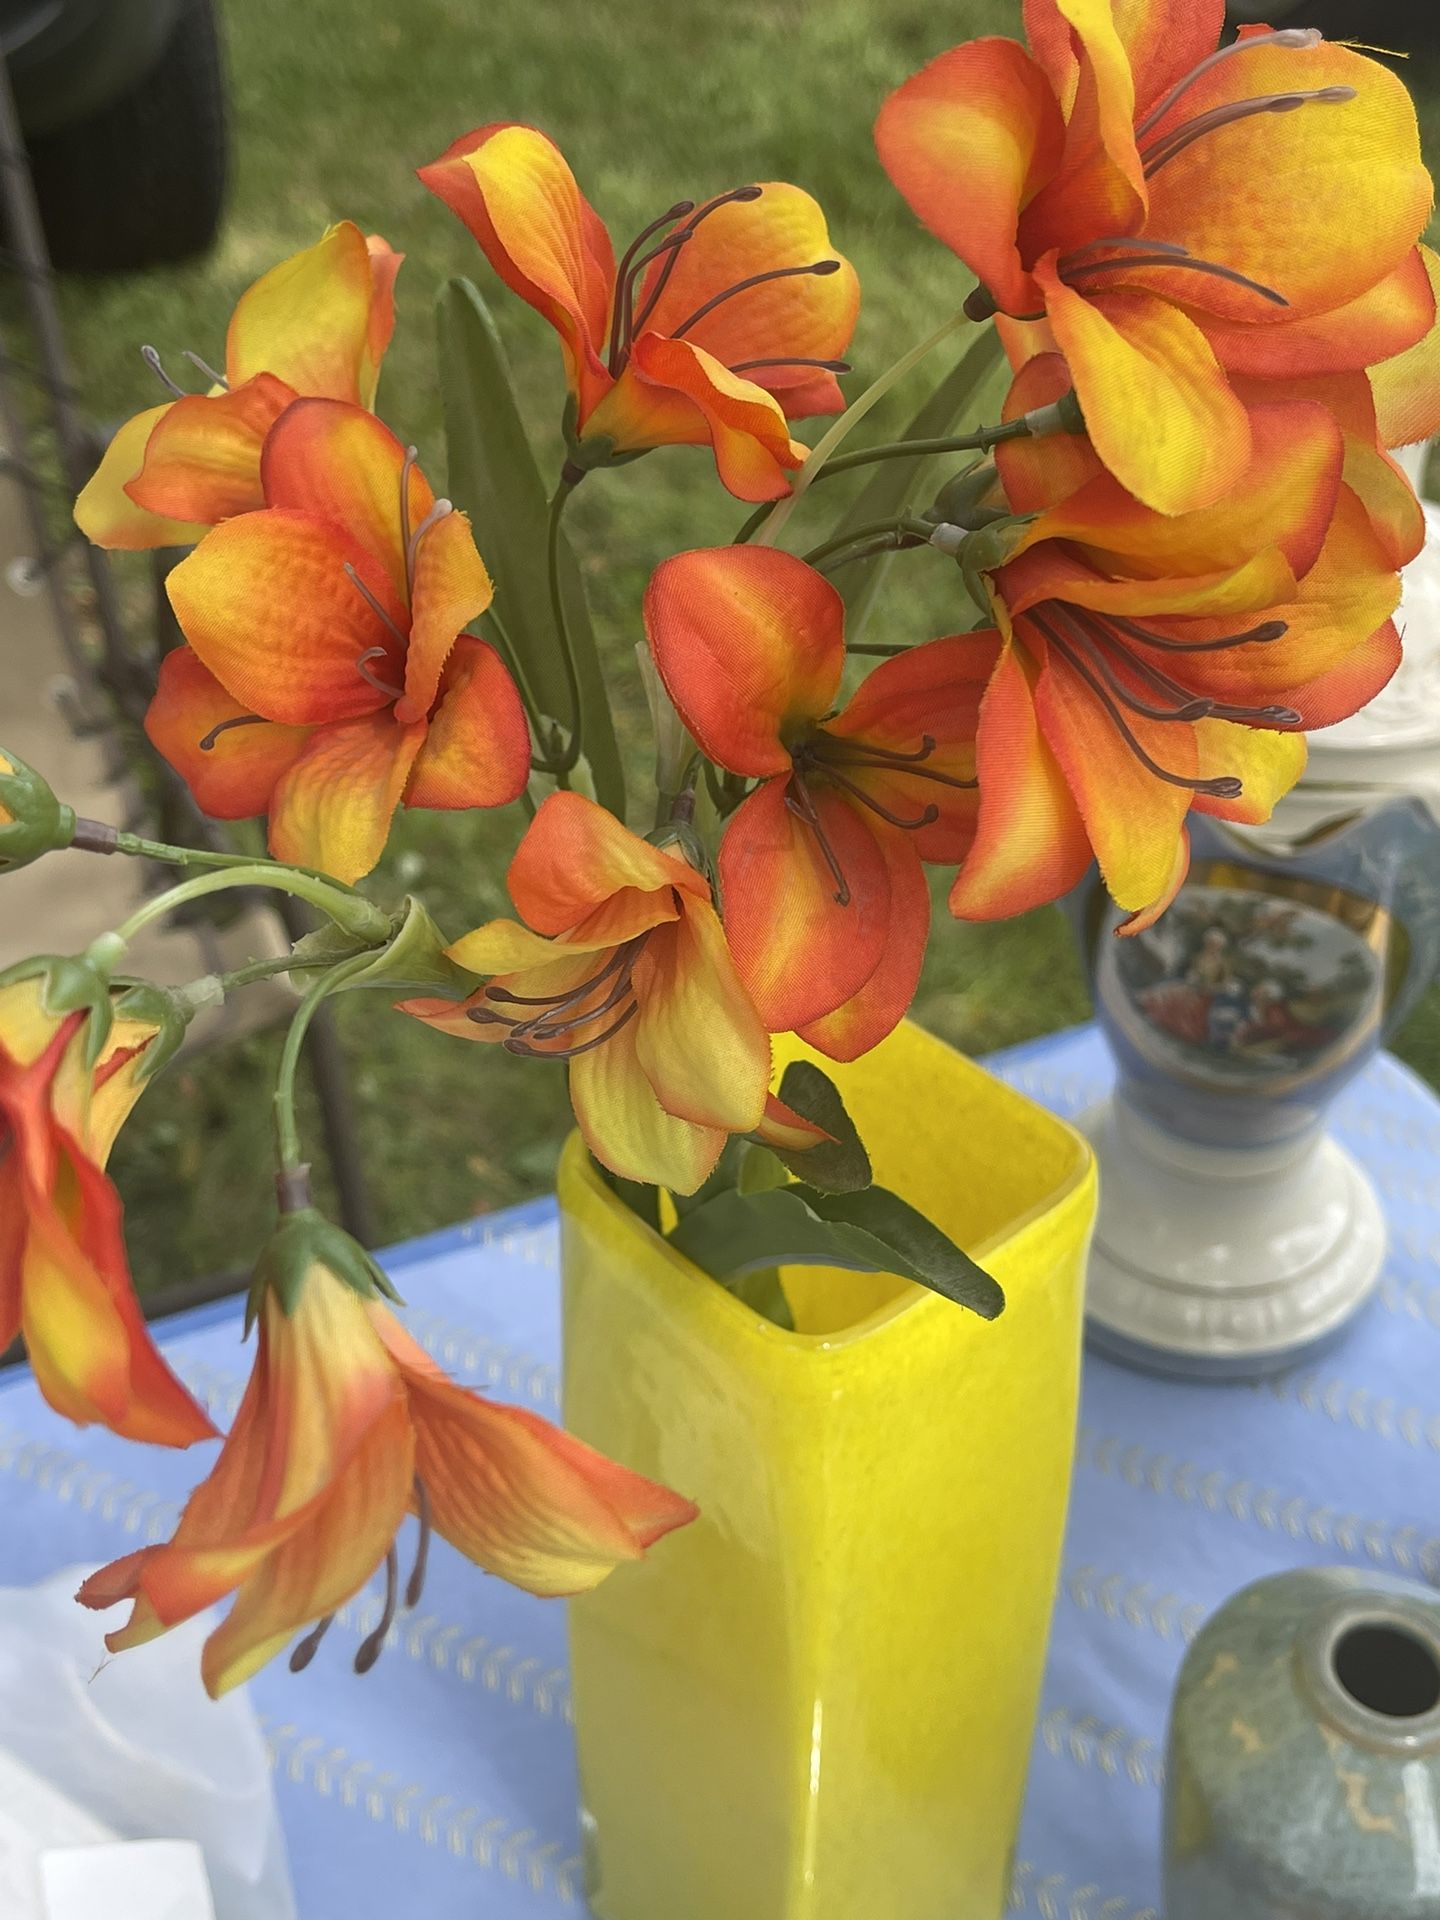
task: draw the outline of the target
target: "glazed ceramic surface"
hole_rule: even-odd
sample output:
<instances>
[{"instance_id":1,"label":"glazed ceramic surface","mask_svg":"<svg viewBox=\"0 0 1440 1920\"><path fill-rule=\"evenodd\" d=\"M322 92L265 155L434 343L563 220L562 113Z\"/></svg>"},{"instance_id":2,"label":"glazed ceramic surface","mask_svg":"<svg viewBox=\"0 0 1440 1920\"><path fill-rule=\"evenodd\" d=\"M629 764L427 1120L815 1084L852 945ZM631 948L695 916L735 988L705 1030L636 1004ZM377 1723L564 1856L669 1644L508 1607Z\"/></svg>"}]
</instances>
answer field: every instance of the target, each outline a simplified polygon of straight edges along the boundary
<instances>
[{"instance_id":1,"label":"glazed ceramic surface","mask_svg":"<svg viewBox=\"0 0 1440 1920\"><path fill-rule=\"evenodd\" d=\"M1440 825L1419 798L1351 794L1346 815L1322 823L1282 802L1271 828L1242 830L1197 819L1190 875L1170 909L1148 931L1116 939L1117 914L1092 878L1075 904L1101 1025L1117 1061L1116 1096L1082 1121L1101 1162L1102 1203L1091 1264L1088 1305L1092 1334L1110 1353L1167 1371L1215 1375L1259 1373L1294 1362L1340 1332L1374 1288L1386 1250L1383 1216L1366 1176L1323 1131L1328 1106L1414 1004L1440 957Z\"/></svg>"},{"instance_id":2,"label":"glazed ceramic surface","mask_svg":"<svg viewBox=\"0 0 1440 1920\"><path fill-rule=\"evenodd\" d=\"M1182 1669L1174 1707L1167 1774L1165 1920L1433 1920L1440 1914L1440 1601L1433 1589L1344 1567L1290 1572L1258 1582L1228 1603L1199 1634Z\"/></svg>"},{"instance_id":3,"label":"glazed ceramic surface","mask_svg":"<svg viewBox=\"0 0 1440 1920\"><path fill-rule=\"evenodd\" d=\"M860 1062L832 1070L871 1150L877 1173L982 1259L1007 1292L1006 1312L993 1324L891 1277L806 1269L784 1275L798 1331L775 1328L672 1252L614 1199L573 1137L562 1161L567 1421L581 1437L699 1501L702 1518L571 1606L573 1668L590 1905L606 1920L1000 1920L1021 1804L1066 1509L1078 1387L1082 1268L1096 1198L1092 1156L1075 1132L909 1025Z\"/></svg>"}]
</instances>

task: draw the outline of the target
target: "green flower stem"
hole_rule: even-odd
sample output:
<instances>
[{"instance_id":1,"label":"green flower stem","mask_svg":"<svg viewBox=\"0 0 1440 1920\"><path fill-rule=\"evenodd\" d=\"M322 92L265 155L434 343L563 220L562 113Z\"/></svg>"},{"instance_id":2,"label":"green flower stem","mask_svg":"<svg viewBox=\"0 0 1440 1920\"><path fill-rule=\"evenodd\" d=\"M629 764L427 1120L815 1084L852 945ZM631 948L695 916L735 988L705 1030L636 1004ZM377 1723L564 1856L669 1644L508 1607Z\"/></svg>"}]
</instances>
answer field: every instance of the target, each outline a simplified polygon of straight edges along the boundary
<instances>
[{"instance_id":1,"label":"green flower stem","mask_svg":"<svg viewBox=\"0 0 1440 1920\"><path fill-rule=\"evenodd\" d=\"M924 457L974 451L982 451L1008 440L1032 436L1033 428L1028 416L1022 415L1011 421L988 428L981 428L968 435L886 443L853 451L827 460L812 478L818 480L874 462L903 457Z\"/></svg>"},{"instance_id":2,"label":"green flower stem","mask_svg":"<svg viewBox=\"0 0 1440 1920\"><path fill-rule=\"evenodd\" d=\"M230 866L222 871L204 873L144 902L114 933L121 944L128 944L142 928L190 901L231 888L243 886L274 889L304 899L349 934L374 946L383 945L392 935L391 919L375 904L338 884L280 864L256 861Z\"/></svg>"},{"instance_id":3,"label":"green flower stem","mask_svg":"<svg viewBox=\"0 0 1440 1920\"><path fill-rule=\"evenodd\" d=\"M577 661L566 615L559 568L561 523L565 506L577 482L566 468L549 503L547 534L547 563L552 611L561 649L571 713L571 738L560 757L544 770L554 775L561 787L569 785L568 775L578 763L582 749L583 713Z\"/></svg>"},{"instance_id":4,"label":"green flower stem","mask_svg":"<svg viewBox=\"0 0 1440 1920\"><path fill-rule=\"evenodd\" d=\"M293 953L277 958L258 961L211 977L222 995L258 982L292 973L306 972L331 963L325 960L297 958Z\"/></svg>"},{"instance_id":5,"label":"green flower stem","mask_svg":"<svg viewBox=\"0 0 1440 1920\"><path fill-rule=\"evenodd\" d=\"M922 541L927 540L932 528L905 516L897 520L893 518L853 529L832 538L803 555L806 564L817 567L843 552L846 559L861 557L861 553L885 550L901 536L910 535ZM871 544L877 541L883 543L878 547ZM856 553L844 551L853 547Z\"/></svg>"},{"instance_id":6,"label":"green flower stem","mask_svg":"<svg viewBox=\"0 0 1440 1920\"><path fill-rule=\"evenodd\" d=\"M940 327L886 370L837 420L817 444L796 477L790 494L776 502L755 536L758 545L775 545L788 519L811 484L852 431L880 400L936 347L972 323L962 310L949 317Z\"/></svg>"},{"instance_id":7,"label":"green flower stem","mask_svg":"<svg viewBox=\"0 0 1440 1920\"><path fill-rule=\"evenodd\" d=\"M517 689L528 720L534 740L543 753L545 746L545 719L516 646L504 623L492 605L485 614L500 644L500 651ZM551 775L557 770L551 761L531 754L531 771Z\"/></svg>"},{"instance_id":8,"label":"green flower stem","mask_svg":"<svg viewBox=\"0 0 1440 1920\"><path fill-rule=\"evenodd\" d=\"M305 874L333 888L358 898L355 888L315 869L285 866L264 856L247 853L225 853L155 841L82 816L78 821L73 845L80 850L107 854L116 853L145 858L181 867L220 871L242 867L263 866L270 871L284 871Z\"/></svg>"},{"instance_id":9,"label":"green flower stem","mask_svg":"<svg viewBox=\"0 0 1440 1920\"><path fill-rule=\"evenodd\" d=\"M292 1020L287 1034L277 1075L274 1104L277 1145L282 1177L296 1172L302 1164L294 1097L295 1080L302 1047L310 1025L324 1000L373 963L374 953L367 952L350 958L325 973L310 986Z\"/></svg>"},{"instance_id":10,"label":"green flower stem","mask_svg":"<svg viewBox=\"0 0 1440 1920\"><path fill-rule=\"evenodd\" d=\"M751 513L733 537L732 544L744 544L750 541L773 510L774 502L765 500Z\"/></svg>"}]
</instances>

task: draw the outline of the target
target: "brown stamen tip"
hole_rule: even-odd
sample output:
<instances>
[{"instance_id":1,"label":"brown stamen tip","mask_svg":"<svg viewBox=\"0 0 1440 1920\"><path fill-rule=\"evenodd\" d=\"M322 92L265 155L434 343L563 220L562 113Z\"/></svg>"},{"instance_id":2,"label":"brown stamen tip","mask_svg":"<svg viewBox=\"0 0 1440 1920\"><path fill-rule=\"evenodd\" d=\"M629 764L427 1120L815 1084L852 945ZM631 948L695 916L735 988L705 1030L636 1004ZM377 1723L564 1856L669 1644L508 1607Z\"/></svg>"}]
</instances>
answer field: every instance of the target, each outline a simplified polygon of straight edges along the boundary
<instances>
[{"instance_id":1,"label":"brown stamen tip","mask_svg":"<svg viewBox=\"0 0 1440 1920\"><path fill-rule=\"evenodd\" d=\"M1240 778L1232 776L1221 776L1201 782L1196 786L1196 791L1208 797L1227 799L1239 798L1244 790Z\"/></svg>"},{"instance_id":2,"label":"brown stamen tip","mask_svg":"<svg viewBox=\"0 0 1440 1920\"><path fill-rule=\"evenodd\" d=\"M355 1672L362 1675L370 1671L376 1663L383 1649L397 1611L398 1559L393 1541L386 1554L386 1593L381 1617L376 1627L361 1644L353 1663Z\"/></svg>"},{"instance_id":3,"label":"brown stamen tip","mask_svg":"<svg viewBox=\"0 0 1440 1920\"><path fill-rule=\"evenodd\" d=\"M323 1617L311 1632L296 1645L290 1656L288 1664L291 1674L297 1674L305 1670L312 1662L335 1617L333 1613Z\"/></svg>"},{"instance_id":4,"label":"brown stamen tip","mask_svg":"<svg viewBox=\"0 0 1440 1920\"><path fill-rule=\"evenodd\" d=\"M992 317L997 312L997 305L989 290L982 285L972 290L963 303L962 310L965 316L973 321L980 322Z\"/></svg>"}]
</instances>

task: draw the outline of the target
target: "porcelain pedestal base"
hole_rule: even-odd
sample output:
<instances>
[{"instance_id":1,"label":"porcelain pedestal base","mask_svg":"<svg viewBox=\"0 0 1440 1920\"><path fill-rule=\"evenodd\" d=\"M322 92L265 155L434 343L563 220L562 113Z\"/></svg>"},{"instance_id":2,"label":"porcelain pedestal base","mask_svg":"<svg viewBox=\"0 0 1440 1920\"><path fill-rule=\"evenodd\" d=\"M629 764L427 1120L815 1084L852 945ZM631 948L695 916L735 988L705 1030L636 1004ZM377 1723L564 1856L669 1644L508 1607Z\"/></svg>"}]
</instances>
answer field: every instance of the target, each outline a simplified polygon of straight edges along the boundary
<instances>
[{"instance_id":1,"label":"porcelain pedestal base","mask_svg":"<svg viewBox=\"0 0 1440 1920\"><path fill-rule=\"evenodd\" d=\"M1090 1109L1078 1123L1095 1147L1101 1177L1099 1214L1087 1275L1087 1325L1090 1341L1107 1355L1148 1370L1191 1377L1242 1378L1265 1375L1294 1364L1338 1335L1370 1296L1379 1277L1386 1247L1386 1223L1370 1181L1352 1157L1326 1134L1268 1147L1230 1149L1201 1147L1161 1132L1118 1096Z\"/></svg>"}]
</instances>

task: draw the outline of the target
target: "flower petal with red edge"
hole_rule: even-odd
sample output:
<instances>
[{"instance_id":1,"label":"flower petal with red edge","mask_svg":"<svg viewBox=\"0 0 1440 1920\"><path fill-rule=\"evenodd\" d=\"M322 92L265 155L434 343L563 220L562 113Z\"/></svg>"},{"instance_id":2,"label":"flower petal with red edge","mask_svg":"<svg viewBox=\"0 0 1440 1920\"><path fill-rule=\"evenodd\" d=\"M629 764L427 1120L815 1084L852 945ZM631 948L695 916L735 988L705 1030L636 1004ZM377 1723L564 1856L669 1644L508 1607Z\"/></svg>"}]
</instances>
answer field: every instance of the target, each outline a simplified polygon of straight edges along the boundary
<instances>
[{"instance_id":1,"label":"flower petal with red edge","mask_svg":"<svg viewBox=\"0 0 1440 1920\"><path fill-rule=\"evenodd\" d=\"M400 483L406 450L385 425L362 408L328 400L301 400L287 410L266 440L261 467L266 503L273 508L294 509L326 522L367 553L387 571L391 592L387 599L403 631L408 627L406 543L434 505L434 494L420 469L412 463L408 478L409 528L401 534Z\"/></svg>"},{"instance_id":2,"label":"flower petal with red edge","mask_svg":"<svg viewBox=\"0 0 1440 1920\"><path fill-rule=\"evenodd\" d=\"M579 396L581 426L610 381L599 356L606 342L615 274L613 250L606 229L579 188L566 160L551 140L536 129L516 123L493 123L460 137L434 162L418 170L421 181L454 211L474 235L500 279L549 321L560 336L572 390Z\"/></svg>"},{"instance_id":3,"label":"flower petal with red edge","mask_svg":"<svg viewBox=\"0 0 1440 1920\"><path fill-rule=\"evenodd\" d=\"M578 1126L594 1156L618 1176L664 1187L684 1195L696 1191L712 1170L729 1135L674 1116L663 1107L636 1053L636 1023L633 1019L602 1044L572 1059L569 1071L570 1097Z\"/></svg>"},{"instance_id":4,"label":"flower petal with red edge","mask_svg":"<svg viewBox=\"0 0 1440 1920\"><path fill-rule=\"evenodd\" d=\"M1091 480L1106 470L1086 435L1054 432L1001 442L992 453L1010 507L1017 513L1035 513L1069 499ZM1019 367L1002 407L1002 421L1007 423L1040 406L1050 404L1071 391L1073 384L1069 367L1061 354L1052 351L1035 355Z\"/></svg>"},{"instance_id":5,"label":"flower petal with red edge","mask_svg":"<svg viewBox=\"0 0 1440 1920\"><path fill-rule=\"evenodd\" d=\"M1432 319L1419 341L1400 353L1380 360L1370 371L1381 439L1386 446L1407 445L1440 432L1440 320ZM1425 269L1433 304L1440 295L1440 257L1427 246L1416 249Z\"/></svg>"},{"instance_id":6,"label":"flower petal with red edge","mask_svg":"<svg viewBox=\"0 0 1440 1920\"><path fill-rule=\"evenodd\" d=\"M123 424L112 437L97 469L75 500L74 519L81 532L97 546L120 550L146 550L159 547L192 545L205 533L208 523L174 521L145 511L128 495L128 484L140 473L151 433L176 402L168 402L140 413Z\"/></svg>"},{"instance_id":7,"label":"flower petal with red edge","mask_svg":"<svg viewBox=\"0 0 1440 1920\"><path fill-rule=\"evenodd\" d=\"M1116 936L1133 936L1153 926L1174 901L1188 874L1191 855L1189 831L1182 828L1177 838L1171 872L1163 889L1150 904L1125 916L1114 929Z\"/></svg>"},{"instance_id":8,"label":"flower petal with red edge","mask_svg":"<svg viewBox=\"0 0 1440 1920\"><path fill-rule=\"evenodd\" d=\"M441 678L438 704L416 761L406 800L407 806L437 810L501 806L517 798L527 785L530 769L530 735L523 707L511 676L493 647L468 635L460 635Z\"/></svg>"},{"instance_id":9,"label":"flower petal with red edge","mask_svg":"<svg viewBox=\"0 0 1440 1920\"><path fill-rule=\"evenodd\" d=\"M444 1378L383 1308L375 1308L375 1323L404 1371L416 1436L415 1471L425 1486L436 1531L478 1565L525 1590L546 1596L590 1589L622 1561L639 1559L660 1537L697 1517L691 1502L605 1457L527 1409L494 1404Z\"/></svg>"},{"instance_id":10,"label":"flower petal with red edge","mask_svg":"<svg viewBox=\"0 0 1440 1920\"><path fill-rule=\"evenodd\" d=\"M702 1125L742 1133L754 1130L763 1115L770 1070L770 1039L739 979L718 915L708 903L688 901L675 925L656 931L640 956L633 978L640 1011L635 1024L635 1054L663 1107L673 1115Z\"/></svg>"},{"instance_id":11,"label":"flower petal with red edge","mask_svg":"<svg viewBox=\"0 0 1440 1920\"><path fill-rule=\"evenodd\" d=\"M908 1011L918 986L930 924L929 890L911 833L878 825L871 829L886 861L890 885L890 904L884 950L873 972L858 991L834 1011L798 1029L799 1038L835 1060L852 1061L870 1050L891 1032Z\"/></svg>"},{"instance_id":12,"label":"flower petal with red edge","mask_svg":"<svg viewBox=\"0 0 1440 1920\"><path fill-rule=\"evenodd\" d=\"M671 700L705 752L723 766L750 777L790 772L789 741L807 724L829 713L838 692L845 661L844 604L835 587L811 566L777 549L743 545L684 552L661 563L645 590L644 617L652 653Z\"/></svg>"},{"instance_id":13,"label":"flower petal with red edge","mask_svg":"<svg viewBox=\"0 0 1440 1920\"><path fill-rule=\"evenodd\" d=\"M343 221L329 228L320 241L273 267L242 295L232 314L226 341L226 375L233 389L260 373L269 373L288 383L297 393L357 403L362 401L362 378L373 389L372 314L375 302L375 281L367 239L353 222Z\"/></svg>"},{"instance_id":14,"label":"flower petal with red edge","mask_svg":"<svg viewBox=\"0 0 1440 1920\"><path fill-rule=\"evenodd\" d=\"M756 1131L757 1136L768 1145L794 1152L802 1152L835 1137L816 1124L800 1114L772 1093L767 1096L764 1114Z\"/></svg>"},{"instance_id":15,"label":"flower petal with red edge","mask_svg":"<svg viewBox=\"0 0 1440 1920\"><path fill-rule=\"evenodd\" d=\"M1297 576L1309 569L1321 549L1333 513L1346 453L1341 430L1329 409L1313 400L1279 400L1250 407L1251 460L1237 489L1213 505L1170 516L1145 509L1108 472L1097 475L1067 500L1047 509L1024 531L1024 547L1057 538L1116 561L1125 574L1154 577L1215 574L1241 567L1264 549L1279 549Z\"/></svg>"},{"instance_id":16,"label":"flower petal with red edge","mask_svg":"<svg viewBox=\"0 0 1440 1920\"><path fill-rule=\"evenodd\" d=\"M1306 742L1303 733L1263 729L1212 718L1194 723L1198 755L1197 770L1202 778L1229 776L1241 779L1242 793L1234 799L1197 794L1192 803L1196 811L1247 824L1261 824L1269 819L1277 802L1294 786L1306 767Z\"/></svg>"},{"instance_id":17,"label":"flower petal with red edge","mask_svg":"<svg viewBox=\"0 0 1440 1920\"><path fill-rule=\"evenodd\" d=\"M1300 51L1264 42L1238 51L1201 75L1145 139L1152 166L1148 231L1185 245L1196 258L1219 262L1281 293L1289 304L1279 310L1222 278L1165 268L1147 269L1145 285L1234 324L1255 324L1329 311L1365 293L1399 267L1425 227L1434 194L1422 160L1414 107L1400 76L1345 45L1324 41ZM1353 88L1354 98L1235 119L1189 144L1156 170L1157 143L1185 123L1248 99L1333 87ZM1340 208L1348 231L1364 237L1364 245L1336 244L1336 219Z\"/></svg>"},{"instance_id":18,"label":"flower petal with red edge","mask_svg":"<svg viewBox=\"0 0 1440 1920\"><path fill-rule=\"evenodd\" d=\"M311 736L313 728L258 720L229 695L189 646L176 647L162 660L155 694L145 715L145 730L152 744L184 779L202 811L220 820L246 819L266 812L276 783L289 770Z\"/></svg>"},{"instance_id":19,"label":"flower petal with red edge","mask_svg":"<svg viewBox=\"0 0 1440 1920\"><path fill-rule=\"evenodd\" d=\"M1112 0L1114 29L1131 71L1136 112L1142 117L1169 89L1216 49L1224 26L1223 0L1188 0L1179 10L1168 0ZM1026 37L1034 54L1049 75L1058 98L1068 107L1073 102L1079 78L1079 58L1072 29L1073 12L1051 0L1025 0L1023 14Z\"/></svg>"},{"instance_id":20,"label":"flower petal with red edge","mask_svg":"<svg viewBox=\"0 0 1440 1920\"><path fill-rule=\"evenodd\" d=\"M739 974L766 1029L772 1033L802 1027L833 1011L863 987L885 954L890 912L890 880L885 856L864 818L841 794L816 782L809 795L849 897L843 904L837 897L841 885L810 825L788 806L789 782L776 779L765 782L741 804L729 821L719 851L719 874L727 937Z\"/></svg>"},{"instance_id":21,"label":"flower petal with red edge","mask_svg":"<svg viewBox=\"0 0 1440 1920\"><path fill-rule=\"evenodd\" d=\"M1148 907L1164 889L1174 865L1176 839L1193 796L1192 789L1161 777L1147 767L1118 729L1115 719L1086 675L1050 641L1040 650L1042 662L1035 687L1035 707L1040 726L1069 786L1112 898L1127 911ZM1127 711L1123 722L1142 750L1156 763L1183 780L1195 776L1198 760L1195 736L1191 726L1158 722ZM1034 648L1030 621L1024 630L1027 648Z\"/></svg>"},{"instance_id":22,"label":"flower petal with red edge","mask_svg":"<svg viewBox=\"0 0 1440 1920\"><path fill-rule=\"evenodd\" d=\"M674 257L663 255L648 270L634 300L636 316L645 315L639 330L669 337L682 327L686 338L724 366L733 368L753 359L837 359L849 346L859 308L859 283L853 267L833 250L822 209L809 193L788 183L770 182L762 185L759 198L748 202L723 201L681 223L695 230ZM776 395L790 418L800 417L797 395L824 405L807 405L802 411L836 411L844 404L832 374L817 383L815 369L782 364L755 369L745 377ZM723 300L691 326L685 324L700 308L745 280L786 269L838 258L840 270L824 275L799 275L769 280ZM661 290L651 307L650 296L658 286Z\"/></svg>"},{"instance_id":23,"label":"flower petal with red edge","mask_svg":"<svg viewBox=\"0 0 1440 1920\"><path fill-rule=\"evenodd\" d=\"M276 786L269 813L269 846L276 859L321 870L348 884L371 872L385 849L393 817L426 734L424 722L402 728L386 713L317 729L297 760Z\"/></svg>"},{"instance_id":24,"label":"flower petal with red edge","mask_svg":"<svg viewBox=\"0 0 1440 1920\"><path fill-rule=\"evenodd\" d=\"M293 726L360 716L386 704L387 697L359 673L357 662L374 648L383 651L370 670L377 679L392 681L400 670L396 638L346 573L347 561L397 622L406 617L380 565L336 527L311 515L273 507L224 522L167 576L166 588L178 622L196 654L244 709Z\"/></svg>"},{"instance_id":25,"label":"flower petal with red edge","mask_svg":"<svg viewBox=\"0 0 1440 1920\"><path fill-rule=\"evenodd\" d=\"M945 637L910 648L880 664L863 680L845 709L825 725L826 741L848 743L856 759L836 769L900 818L917 818L930 807L938 809L935 821L905 833L905 841L923 861L952 864L964 857L973 836L977 801L975 786L975 742L981 699L994 666L994 649L984 634ZM928 740L931 750L912 768L863 765L866 747L903 755L916 755Z\"/></svg>"},{"instance_id":26,"label":"flower petal with red edge","mask_svg":"<svg viewBox=\"0 0 1440 1920\"><path fill-rule=\"evenodd\" d=\"M455 510L441 518L420 540L414 559L411 625L405 672L405 698L396 705L397 718L403 721L424 718L431 710L446 662L461 632L490 605L494 591L491 579L476 548L467 515Z\"/></svg>"},{"instance_id":27,"label":"flower petal with red edge","mask_svg":"<svg viewBox=\"0 0 1440 1920\"><path fill-rule=\"evenodd\" d=\"M1092 444L1110 472L1145 504L1162 513L1178 513L1217 502L1238 484L1250 460L1250 423L1199 327L1175 307L1145 293L1121 293L1088 299L1062 282L1051 259L1038 263L1035 276L1044 290L1047 314L1070 369Z\"/></svg>"},{"instance_id":28,"label":"flower petal with red edge","mask_svg":"<svg viewBox=\"0 0 1440 1920\"><path fill-rule=\"evenodd\" d=\"M512 900L524 920L539 933L560 935L576 927L613 895L627 888L652 893L673 887L709 900L709 882L686 863L636 836L599 804L571 791L548 795L523 837L509 868L508 885Z\"/></svg>"},{"instance_id":29,"label":"flower petal with red edge","mask_svg":"<svg viewBox=\"0 0 1440 1920\"><path fill-rule=\"evenodd\" d=\"M261 451L267 432L296 395L289 385L263 372L228 392L188 395L164 410L150 435L141 469L125 490L133 502L147 512L176 520L211 524L264 506L260 474Z\"/></svg>"},{"instance_id":30,"label":"flower petal with red edge","mask_svg":"<svg viewBox=\"0 0 1440 1920\"><path fill-rule=\"evenodd\" d=\"M1413 248L1389 275L1352 300L1322 313L1272 321L1268 324L1225 326L1206 321L1206 334L1223 365L1231 372L1273 378L1351 371L1397 356L1424 340L1435 323L1435 295L1431 284L1434 256L1424 246Z\"/></svg>"},{"instance_id":31,"label":"flower petal with red edge","mask_svg":"<svg viewBox=\"0 0 1440 1920\"><path fill-rule=\"evenodd\" d=\"M307 1514L304 1523L268 1553L241 1586L228 1616L205 1643L200 1669L208 1692L217 1699L260 1669L309 1624L335 1611L358 1593L382 1561L407 1510L413 1490L416 1448L405 1402L399 1395L366 1431L346 1469Z\"/></svg>"},{"instance_id":32,"label":"flower petal with red edge","mask_svg":"<svg viewBox=\"0 0 1440 1920\"><path fill-rule=\"evenodd\" d=\"M1110 0L1033 0L1029 12L1043 45L1054 42L1056 23L1045 18L1057 13L1069 30L1076 64L1056 93L1065 103L1066 137L1063 159L1053 179L1035 198L1020 222L1021 251L1031 260L1047 250L1132 231L1145 214L1146 188L1134 130L1136 101L1134 76Z\"/></svg>"},{"instance_id":33,"label":"flower petal with red edge","mask_svg":"<svg viewBox=\"0 0 1440 1920\"><path fill-rule=\"evenodd\" d=\"M372 276L372 296L364 350L361 357L358 386L360 404L373 410L381 364L392 339L395 322L395 284L405 255L392 249L379 234L366 236Z\"/></svg>"},{"instance_id":34,"label":"flower petal with red edge","mask_svg":"<svg viewBox=\"0 0 1440 1920\"><path fill-rule=\"evenodd\" d=\"M1043 70L1012 39L984 38L945 52L895 90L883 104L875 126L876 149L891 180L926 227L968 265L1001 308L1014 313L1030 312L1040 303L1015 241L1020 214L1056 171L1064 147L1065 125Z\"/></svg>"},{"instance_id":35,"label":"flower petal with red edge","mask_svg":"<svg viewBox=\"0 0 1440 1920\"><path fill-rule=\"evenodd\" d=\"M1093 852L1075 801L1040 726L1033 697L1036 668L1023 660L1014 647L1002 645L982 704L977 742L980 801L975 840L954 882L949 899L951 914L966 920L1004 919L1054 900L1077 884L1090 865ZM970 636L999 644L999 634Z\"/></svg>"}]
</instances>

